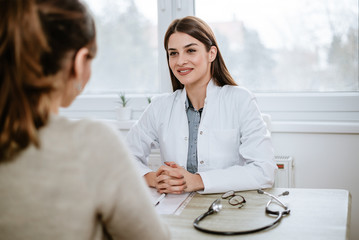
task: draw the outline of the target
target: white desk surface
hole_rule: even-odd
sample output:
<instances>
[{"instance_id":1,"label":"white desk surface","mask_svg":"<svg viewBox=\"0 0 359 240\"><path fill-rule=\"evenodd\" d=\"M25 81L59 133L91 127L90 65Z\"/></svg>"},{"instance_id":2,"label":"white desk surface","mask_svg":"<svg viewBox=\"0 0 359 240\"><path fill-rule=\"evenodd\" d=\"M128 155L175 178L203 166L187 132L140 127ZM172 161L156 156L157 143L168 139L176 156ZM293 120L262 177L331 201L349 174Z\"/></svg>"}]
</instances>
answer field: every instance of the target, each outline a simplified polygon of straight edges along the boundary
<instances>
[{"instance_id":1,"label":"white desk surface","mask_svg":"<svg viewBox=\"0 0 359 240\"><path fill-rule=\"evenodd\" d=\"M195 218L204 213L215 199L220 198L221 194L214 194L204 195L196 194L179 216L171 215L161 215L162 219L168 224L172 235L172 239L198 240L205 239L268 239L279 240L283 239L290 240L296 239L305 240L330 240L349 239L349 228L351 201L351 196L349 192L345 190L331 189L303 189L293 188L289 189L273 188L266 191L275 195L279 194L288 189L290 193L288 196L279 197L283 202L287 203L291 211L290 215L283 217L278 226L261 232L251 234L231 236L226 236L214 235L201 232L195 229L192 224ZM269 199L267 196L258 194L256 191L244 191L238 193L245 197L247 201L246 206L241 209L235 207L228 204L228 200L222 199L223 208L221 212L209 216L200 223L201 226L219 230L244 230L262 226L271 222L274 219L265 215L265 206Z\"/></svg>"}]
</instances>

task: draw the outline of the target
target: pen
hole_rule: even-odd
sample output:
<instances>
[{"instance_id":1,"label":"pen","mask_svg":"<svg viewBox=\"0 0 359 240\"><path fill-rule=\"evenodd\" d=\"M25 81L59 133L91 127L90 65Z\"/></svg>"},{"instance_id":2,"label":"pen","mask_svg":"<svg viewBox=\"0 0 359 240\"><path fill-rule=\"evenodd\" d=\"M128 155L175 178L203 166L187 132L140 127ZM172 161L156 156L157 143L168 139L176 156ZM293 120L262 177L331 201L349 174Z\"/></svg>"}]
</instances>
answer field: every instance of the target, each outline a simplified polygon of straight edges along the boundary
<instances>
[{"instance_id":1,"label":"pen","mask_svg":"<svg viewBox=\"0 0 359 240\"><path fill-rule=\"evenodd\" d=\"M157 206L160 202L160 201L164 199L166 195L166 193L165 193L161 194L161 195L157 200L154 205L155 206Z\"/></svg>"}]
</instances>

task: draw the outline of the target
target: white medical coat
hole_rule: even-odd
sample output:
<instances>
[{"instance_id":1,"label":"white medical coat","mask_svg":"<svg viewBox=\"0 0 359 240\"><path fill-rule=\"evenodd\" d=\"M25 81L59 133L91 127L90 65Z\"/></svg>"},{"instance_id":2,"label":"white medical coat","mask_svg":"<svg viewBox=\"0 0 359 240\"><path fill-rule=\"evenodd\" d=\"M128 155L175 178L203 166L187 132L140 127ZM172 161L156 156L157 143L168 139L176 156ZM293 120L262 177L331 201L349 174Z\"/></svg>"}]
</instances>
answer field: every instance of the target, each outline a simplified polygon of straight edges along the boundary
<instances>
[{"instance_id":1,"label":"white medical coat","mask_svg":"<svg viewBox=\"0 0 359 240\"><path fill-rule=\"evenodd\" d=\"M252 93L242 87L228 85L221 87L215 85L211 79L207 87L206 97L198 132L197 143L198 171L204 184L204 190L199 193L215 193L230 190L238 191L272 187L277 167L274 161L274 154L270 136ZM129 147L139 163L140 171L142 175L152 171L147 165L151 147L160 147L162 165L166 161L173 161L186 169L189 133L187 115L185 106L186 100L186 89L156 97L144 112L138 122L132 127L127 136Z\"/></svg>"}]
</instances>

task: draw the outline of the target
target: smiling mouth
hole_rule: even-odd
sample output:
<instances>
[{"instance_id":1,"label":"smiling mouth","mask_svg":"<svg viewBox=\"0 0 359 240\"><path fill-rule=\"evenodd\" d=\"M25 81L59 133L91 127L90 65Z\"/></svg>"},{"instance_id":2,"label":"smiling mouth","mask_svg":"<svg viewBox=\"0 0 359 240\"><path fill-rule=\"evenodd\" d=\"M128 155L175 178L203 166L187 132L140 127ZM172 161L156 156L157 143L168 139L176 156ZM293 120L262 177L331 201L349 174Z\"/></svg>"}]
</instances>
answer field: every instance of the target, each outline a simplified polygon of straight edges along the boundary
<instances>
[{"instance_id":1,"label":"smiling mouth","mask_svg":"<svg viewBox=\"0 0 359 240\"><path fill-rule=\"evenodd\" d=\"M183 70L178 70L177 72L181 75L186 75L190 73L193 69L185 69Z\"/></svg>"}]
</instances>

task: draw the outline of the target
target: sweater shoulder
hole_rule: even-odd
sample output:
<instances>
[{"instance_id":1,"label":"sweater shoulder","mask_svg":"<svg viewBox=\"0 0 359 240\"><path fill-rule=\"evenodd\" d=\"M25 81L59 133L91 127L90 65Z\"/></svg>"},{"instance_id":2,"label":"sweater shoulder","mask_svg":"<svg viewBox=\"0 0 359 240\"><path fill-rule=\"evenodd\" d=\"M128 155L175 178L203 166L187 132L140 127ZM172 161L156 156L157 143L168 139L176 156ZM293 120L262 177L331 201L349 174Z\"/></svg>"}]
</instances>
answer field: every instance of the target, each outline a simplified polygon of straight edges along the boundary
<instances>
[{"instance_id":1,"label":"sweater shoulder","mask_svg":"<svg viewBox=\"0 0 359 240\"><path fill-rule=\"evenodd\" d=\"M77 143L73 141L78 141L82 143L92 142L100 138L102 142L107 142L120 137L120 134L116 132L114 128L107 124L98 120L87 119L73 120L60 116L52 116L48 127L49 129L48 134L56 135L61 139L65 140L67 137L69 142Z\"/></svg>"}]
</instances>

